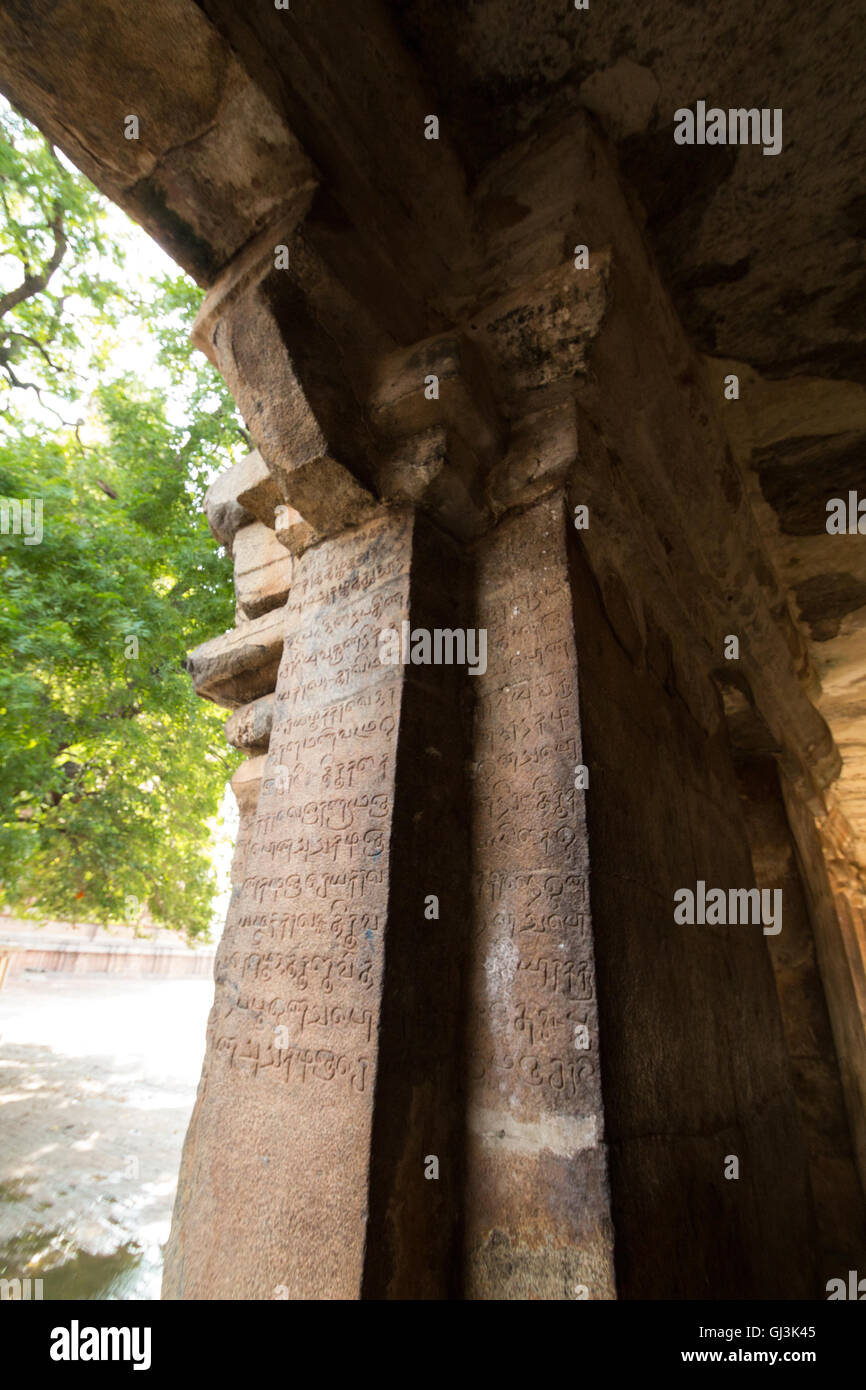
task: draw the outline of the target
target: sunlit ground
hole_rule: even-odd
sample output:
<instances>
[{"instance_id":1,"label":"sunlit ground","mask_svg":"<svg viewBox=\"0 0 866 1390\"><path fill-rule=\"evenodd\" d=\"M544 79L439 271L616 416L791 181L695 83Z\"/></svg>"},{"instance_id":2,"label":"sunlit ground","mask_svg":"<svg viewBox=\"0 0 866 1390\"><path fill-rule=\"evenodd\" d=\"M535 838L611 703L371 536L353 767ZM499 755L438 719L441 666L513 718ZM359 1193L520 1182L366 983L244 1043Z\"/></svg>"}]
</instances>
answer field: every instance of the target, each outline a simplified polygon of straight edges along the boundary
<instances>
[{"instance_id":1,"label":"sunlit ground","mask_svg":"<svg viewBox=\"0 0 866 1390\"><path fill-rule=\"evenodd\" d=\"M195 1096L204 1048L205 1026L214 988L211 979L170 980L88 979L33 974L10 978L0 993L0 1277L42 1278L44 1299L158 1299L163 1247L167 1238L183 1139Z\"/></svg>"}]
</instances>

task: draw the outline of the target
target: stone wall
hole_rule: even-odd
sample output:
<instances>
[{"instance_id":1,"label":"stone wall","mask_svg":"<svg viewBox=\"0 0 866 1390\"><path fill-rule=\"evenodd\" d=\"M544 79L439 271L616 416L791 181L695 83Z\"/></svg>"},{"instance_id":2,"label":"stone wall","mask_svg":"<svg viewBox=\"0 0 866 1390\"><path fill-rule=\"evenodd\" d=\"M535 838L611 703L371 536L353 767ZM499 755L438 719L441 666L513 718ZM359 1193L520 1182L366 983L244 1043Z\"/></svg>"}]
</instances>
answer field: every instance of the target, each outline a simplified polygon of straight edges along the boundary
<instances>
[{"instance_id":1,"label":"stone wall","mask_svg":"<svg viewBox=\"0 0 866 1390\"><path fill-rule=\"evenodd\" d=\"M679 685L662 630L650 628L646 648L625 648L608 621L599 592L582 556L573 560L575 629L579 635L581 705L585 756L591 771L587 808L592 870L590 880L599 985L602 1070L611 1170L618 1278L621 1296L644 1298L818 1297L811 1193L766 938L760 925L675 924L674 892L703 880L707 886L750 888L755 883L722 707L711 684ZM739 1177L725 1177L729 1155L739 1160Z\"/></svg>"},{"instance_id":2,"label":"stone wall","mask_svg":"<svg viewBox=\"0 0 866 1390\"><path fill-rule=\"evenodd\" d=\"M25 972L58 973L81 975L105 975L131 977L186 978L190 977L209 978L213 971L215 952L206 948L194 952L167 948L128 945L98 946L59 944L46 944L23 946L16 944L9 953L8 979ZM6 954L4 943L0 942L0 955Z\"/></svg>"}]
</instances>

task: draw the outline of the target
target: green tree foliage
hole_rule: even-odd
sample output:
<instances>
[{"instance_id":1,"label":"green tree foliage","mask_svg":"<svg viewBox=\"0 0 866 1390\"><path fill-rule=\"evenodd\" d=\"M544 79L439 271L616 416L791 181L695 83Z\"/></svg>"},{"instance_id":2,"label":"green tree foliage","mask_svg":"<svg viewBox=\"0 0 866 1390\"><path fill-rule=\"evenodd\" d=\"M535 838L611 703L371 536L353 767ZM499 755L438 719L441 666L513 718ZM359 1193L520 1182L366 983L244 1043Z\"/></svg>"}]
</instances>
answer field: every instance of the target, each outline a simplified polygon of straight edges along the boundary
<instances>
[{"instance_id":1,"label":"green tree foliage","mask_svg":"<svg viewBox=\"0 0 866 1390\"><path fill-rule=\"evenodd\" d=\"M194 695L184 664L188 649L233 625L231 570L211 539L202 511L203 493L215 470L228 466L246 447L244 433L218 374L188 346L188 332L201 295L181 273L132 290L125 285L122 252L108 243L106 204L85 179L64 164L41 136L7 109L0 125L0 460L0 497L42 501L42 543L27 545L23 534L0 534L0 877L4 903L27 914L108 923L144 916L196 936L207 933L215 884L209 827L236 759L224 742L221 713ZM116 326L134 309L157 340L153 352L164 390L112 367Z\"/></svg>"},{"instance_id":2,"label":"green tree foliage","mask_svg":"<svg viewBox=\"0 0 866 1390\"><path fill-rule=\"evenodd\" d=\"M69 402L78 398L82 387L81 350L89 340L93 355L106 327L114 324L124 293L112 272L122 268L122 252L105 237L105 204L86 179L63 164L47 141L7 106L0 114L0 361L0 408L4 417L15 416L15 392L34 391L39 398L47 388Z\"/></svg>"}]
</instances>

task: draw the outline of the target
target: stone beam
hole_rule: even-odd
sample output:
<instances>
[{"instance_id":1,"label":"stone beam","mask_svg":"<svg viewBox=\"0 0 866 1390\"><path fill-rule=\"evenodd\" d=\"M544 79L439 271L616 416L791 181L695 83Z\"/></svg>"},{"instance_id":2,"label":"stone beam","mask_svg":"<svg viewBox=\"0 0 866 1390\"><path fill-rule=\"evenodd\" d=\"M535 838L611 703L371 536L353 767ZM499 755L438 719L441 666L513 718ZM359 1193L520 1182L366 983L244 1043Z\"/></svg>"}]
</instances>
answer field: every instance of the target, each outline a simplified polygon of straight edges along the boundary
<instances>
[{"instance_id":1,"label":"stone beam","mask_svg":"<svg viewBox=\"0 0 866 1390\"><path fill-rule=\"evenodd\" d=\"M264 232L220 277L204 300L192 337L221 370L284 502L294 509L320 535L332 534L370 514L376 502L370 487L372 479L372 442L346 378L336 390L333 344L310 317L293 275L275 263L275 245L294 246L297 229L307 210L301 201L290 222Z\"/></svg>"},{"instance_id":2,"label":"stone beam","mask_svg":"<svg viewBox=\"0 0 866 1390\"><path fill-rule=\"evenodd\" d=\"M230 0L201 0L201 7L284 116L328 184L331 225L343 221L353 234L343 238L343 253L351 263L362 249L363 276L378 292L373 302L378 316L412 325L407 342L442 327L442 304L463 291L472 273L476 226L464 175L446 123L436 139L425 139L425 119L437 111L434 93L401 41L384 5L372 0L359 7L350 0L337 0L326 9L310 0L294 0L288 12L270 6L239 8ZM393 285L391 301L382 297L384 277Z\"/></svg>"},{"instance_id":3,"label":"stone beam","mask_svg":"<svg viewBox=\"0 0 866 1390\"><path fill-rule=\"evenodd\" d=\"M199 646L187 657L187 667L198 694L228 708L234 708L271 692L274 688L283 646L284 612L278 608L242 624L236 628Z\"/></svg>"},{"instance_id":4,"label":"stone beam","mask_svg":"<svg viewBox=\"0 0 866 1390\"><path fill-rule=\"evenodd\" d=\"M238 250L285 208L297 188L314 186L313 168L278 110L246 72L229 45L192 0L151 0L145 9L119 5L112 0L64 0L54 5L0 6L0 88L104 193L128 212L200 283L208 283Z\"/></svg>"},{"instance_id":5,"label":"stone beam","mask_svg":"<svg viewBox=\"0 0 866 1390\"><path fill-rule=\"evenodd\" d=\"M478 189L479 207L519 202L526 214L507 228L493 226L487 236L488 265L479 275L480 305L467 305L469 320L526 411L556 406L570 392L578 413L577 457L568 482L572 503L589 505L590 521L585 538L593 567L614 588L629 594L629 624L642 630L641 604L656 611L679 648L704 673L724 666L725 636L741 635L739 664L791 777L818 810L818 794L839 772L839 757L826 724L809 698L809 662L804 638L791 617L784 592L750 509L745 479L728 445L701 363L689 344L651 261L610 152L585 116L564 123L546 142L529 141L513 149L487 171ZM586 269L562 265L564 245L589 248ZM518 314L519 284L526 282L527 314ZM515 287L500 299L493 294L502 283ZM642 574L639 598L628 576ZM513 487L509 499L512 506L526 497ZM495 485L501 495L506 481L499 471ZM535 275L524 282L531 259Z\"/></svg>"}]
</instances>

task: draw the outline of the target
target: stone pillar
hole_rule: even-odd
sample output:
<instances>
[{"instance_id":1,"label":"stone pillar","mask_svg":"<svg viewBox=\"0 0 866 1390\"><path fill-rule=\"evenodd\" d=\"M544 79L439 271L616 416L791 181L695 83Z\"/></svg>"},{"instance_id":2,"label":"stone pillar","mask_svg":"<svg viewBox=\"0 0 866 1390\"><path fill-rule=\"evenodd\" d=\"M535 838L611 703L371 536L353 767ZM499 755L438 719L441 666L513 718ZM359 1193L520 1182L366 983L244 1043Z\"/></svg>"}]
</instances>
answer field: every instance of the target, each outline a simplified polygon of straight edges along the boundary
<instances>
[{"instance_id":1,"label":"stone pillar","mask_svg":"<svg viewBox=\"0 0 866 1390\"><path fill-rule=\"evenodd\" d=\"M595 973L589 901L590 854L580 767L582 759L577 656L566 551L564 500L559 494L507 519L480 545L478 560L478 624L488 630L488 669L477 685L474 752L473 823L474 904L470 1018L465 1291L469 1298L615 1298L613 1255L600 1079Z\"/></svg>"},{"instance_id":2,"label":"stone pillar","mask_svg":"<svg viewBox=\"0 0 866 1390\"><path fill-rule=\"evenodd\" d=\"M866 1193L866 1032L862 1023L866 1017L866 976L862 914L856 903L862 894L862 873L853 854L848 858L849 828L837 806L818 828L812 816L784 779L779 779L787 821L796 849L814 937L815 953L827 1007L844 1094L850 1131L862 1189Z\"/></svg>"},{"instance_id":3,"label":"stone pillar","mask_svg":"<svg viewBox=\"0 0 866 1390\"><path fill-rule=\"evenodd\" d=\"M284 647L256 819L246 848L246 871L221 943L203 1077L184 1151L163 1293L172 1298L357 1298L362 1292L436 1296L447 1292L456 1227L454 1188L460 1162L453 1109L458 1031L447 1007L459 985L459 937L464 915L453 835L459 832L460 724L455 673L427 667L424 676L380 661L379 632L428 613L425 598L442 572L456 574L433 527L406 512L390 513L307 551L299 560L285 614ZM424 1180L425 1157L433 1154L445 1170L445 1181ZM424 918L427 891L439 896L440 922ZM448 610L448 583L439 602Z\"/></svg>"},{"instance_id":4,"label":"stone pillar","mask_svg":"<svg viewBox=\"0 0 866 1390\"><path fill-rule=\"evenodd\" d=\"M326 543L302 557L285 615L284 652L278 676L275 715L254 831L247 849L247 874L227 924L209 1026L206 1065L183 1157L164 1291L171 1298L357 1297L361 1286L366 1225L369 1156L387 908L389 852L402 669L379 665L375 628L400 624L407 614L411 532L403 518L396 524L377 522L360 533Z\"/></svg>"},{"instance_id":5,"label":"stone pillar","mask_svg":"<svg viewBox=\"0 0 866 1390\"><path fill-rule=\"evenodd\" d=\"M806 1146L819 1238L823 1283L863 1264L866 1250L866 1212L854 1154L828 1004L829 989L822 982L812 917L804 887L804 857L798 852L787 817L776 763L769 759L754 759L739 765L739 779L758 887L781 890L784 904L783 930L768 940ZM817 838L812 830L812 862L808 869L814 874L821 872ZM811 831L811 817L802 818Z\"/></svg>"}]
</instances>

